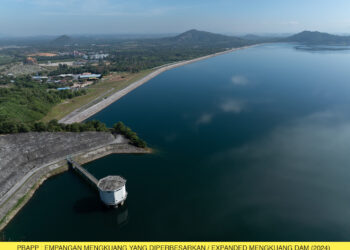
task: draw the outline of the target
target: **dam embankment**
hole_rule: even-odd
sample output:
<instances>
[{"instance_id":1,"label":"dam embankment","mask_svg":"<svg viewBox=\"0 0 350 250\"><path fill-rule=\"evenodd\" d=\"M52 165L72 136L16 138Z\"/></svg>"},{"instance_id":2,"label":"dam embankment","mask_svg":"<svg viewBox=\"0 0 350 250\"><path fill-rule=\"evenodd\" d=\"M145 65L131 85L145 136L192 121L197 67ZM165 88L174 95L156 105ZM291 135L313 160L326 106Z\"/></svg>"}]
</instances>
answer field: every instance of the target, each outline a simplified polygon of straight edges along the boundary
<instances>
[{"instance_id":1,"label":"dam embankment","mask_svg":"<svg viewBox=\"0 0 350 250\"><path fill-rule=\"evenodd\" d=\"M79 163L83 164L113 153L150 153L149 149L138 148L129 144L129 141L121 135L116 135L106 132L91 132L73 133L57 132L53 133L47 132L41 133L27 133L4 135L0 136L0 229L2 229L29 199L34 193L37 188L49 177L67 170L68 166L65 159L69 155L73 156Z\"/></svg>"}]
</instances>

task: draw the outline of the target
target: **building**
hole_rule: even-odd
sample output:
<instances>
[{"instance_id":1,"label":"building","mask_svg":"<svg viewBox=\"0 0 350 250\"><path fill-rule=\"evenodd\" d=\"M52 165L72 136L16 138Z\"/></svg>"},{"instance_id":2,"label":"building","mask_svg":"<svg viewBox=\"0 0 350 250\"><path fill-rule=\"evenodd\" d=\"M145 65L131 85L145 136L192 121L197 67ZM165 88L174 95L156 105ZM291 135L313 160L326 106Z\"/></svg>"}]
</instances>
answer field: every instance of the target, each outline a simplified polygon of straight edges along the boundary
<instances>
[{"instance_id":1,"label":"building","mask_svg":"<svg viewBox=\"0 0 350 250\"><path fill-rule=\"evenodd\" d=\"M101 74L93 74L87 73L89 74L84 73L80 75L79 74L79 79L92 80L100 79L102 76Z\"/></svg>"},{"instance_id":2,"label":"building","mask_svg":"<svg viewBox=\"0 0 350 250\"><path fill-rule=\"evenodd\" d=\"M60 91L63 90L69 90L71 88L69 87L61 87L59 88L56 89Z\"/></svg>"},{"instance_id":3,"label":"building","mask_svg":"<svg viewBox=\"0 0 350 250\"><path fill-rule=\"evenodd\" d=\"M119 176L108 176L99 180L97 185L99 192L101 200L107 205L109 206L113 206L117 207L119 204L123 205L127 197L126 186L125 188L126 181L123 177Z\"/></svg>"},{"instance_id":4,"label":"building","mask_svg":"<svg viewBox=\"0 0 350 250\"><path fill-rule=\"evenodd\" d=\"M74 60L73 65L79 66L87 64L86 63L86 61L75 61Z\"/></svg>"},{"instance_id":5,"label":"building","mask_svg":"<svg viewBox=\"0 0 350 250\"><path fill-rule=\"evenodd\" d=\"M37 64L37 60L36 59L31 57L27 57L24 61L24 64L27 64L32 65Z\"/></svg>"},{"instance_id":6,"label":"building","mask_svg":"<svg viewBox=\"0 0 350 250\"><path fill-rule=\"evenodd\" d=\"M80 57L85 55L85 54L76 50L73 51L73 56L76 57L80 56Z\"/></svg>"},{"instance_id":7,"label":"building","mask_svg":"<svg viewBox=\"0 0 350 250\"><path fill-rule=\"evenodd\" d=\"M92 54L94 55L90 55L90 59L93 59L98 60L107 58L109 55L110 54Z\"/></svg>"},{"instance_id":8,"label":"building","mask_svg":"<svg viewBox=\"0 0 350 250\"><path fill-rule=\"evenodd\" d=\"M59 77L65 78L66 77L73 77L73 74L60 74Z\"/></svg>"},{"instance_id":9,"label":"building","mask_svg":"<svg viewBox=\"0 0 350 250\"><path fill-rule=\"evenodd\" d=\"M49 78L46 76L32 76L32 79L35 80L41 81L42 80L46 80Z\"/></svg>"}]
</instances>

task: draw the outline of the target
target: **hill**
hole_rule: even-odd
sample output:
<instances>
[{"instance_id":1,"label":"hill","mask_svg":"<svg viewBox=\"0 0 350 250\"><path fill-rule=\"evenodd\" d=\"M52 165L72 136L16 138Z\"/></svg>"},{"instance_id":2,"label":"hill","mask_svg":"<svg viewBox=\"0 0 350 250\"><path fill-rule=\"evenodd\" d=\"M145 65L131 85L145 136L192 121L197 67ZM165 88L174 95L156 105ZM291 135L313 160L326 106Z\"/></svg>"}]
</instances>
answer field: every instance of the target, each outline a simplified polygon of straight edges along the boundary
<instances>
[{"instance_id":1,"label":"hill","mask_svg":"<svg viewBox=\"0 0 350 250\"><path fill-rule=\"evenodd\" d=\"M229 41L233 39L234 38L229 36L203 31L199 31L195 29L194 29L187 31L176 36L169 38L175 42L212 42L225 41Z\"/></svg>"},{"instance_id":2,"label":"hill","mask_svg":"<svg viewBox=\"0 0 350 250\"><path fill-rule=\"evenodd\" d=\"M53 43L59 45L71 44L72 42L72 38L66 35L61 35L63 36L60 36L53 40Z\"/></svg>"},{"instance_id":3,"label":"hill","mask_svg":"<svg viewBox=\"0 0 350 250\"><path fill-rule=\"evenodd\" d=\"M327 45L350 45L350 36L342 36L329 34L316 31L304 31L297 34L291 36L285 39L285 41L292 42L296 42L308 44L317 44L322 45L320 44Z\"/></svg>"},{"instance_id":4,"label":"hill","mask_svg":"<svg viewBox=\"0 0 350 250\"><path fill-rule=\"evenodd\" d=\"M209 32L192 29L173 37L158 39L160 43L167 44L171 44L175 46L190 46L211 47L235 47L244 45L252 42L236 37L223 35Z\"/></svg>"}]
</instances>

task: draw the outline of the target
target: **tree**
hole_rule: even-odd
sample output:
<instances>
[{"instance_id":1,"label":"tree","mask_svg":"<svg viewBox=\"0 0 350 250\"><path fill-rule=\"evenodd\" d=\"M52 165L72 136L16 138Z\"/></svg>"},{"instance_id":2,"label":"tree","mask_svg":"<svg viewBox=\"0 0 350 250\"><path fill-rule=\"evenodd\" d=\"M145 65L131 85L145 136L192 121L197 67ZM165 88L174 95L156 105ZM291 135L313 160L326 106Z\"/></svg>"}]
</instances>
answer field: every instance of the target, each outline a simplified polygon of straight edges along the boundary
<instances>
[{"instance_id":1,"label":"tree","mask_svg":"<svg viewBox=\"0 0 350 250\"><path fill-rule=\"evenodd\" d=\"M130 140L131 144L136 146L139 147L145 148L147 146L146 142L139 138L137 134L128 127L124 125L124 123L119 121L118 123L114 124L112 132L113 131L114 133L118 133L123 135Z\"/></svg>"},{"instance_id":2,"label":"tree","mask_svg":"<svg viewBox=\"0 0 350 250\"><path fill-rule=\"evenodd\" d=\"M60 125L56 119L52 120L47 124L47 131L52 132L58 132L62 131L62 129Z\"/></svg>"},{"instance_id":3,"label":"tree","mask_svg":"<svg viewBox=\"0 0 350 250\"><path fill-rule=\"evenodd\" d=\"M46 124L45 124L42 122L38 122L34 123L34 131L38 132L42 132L47 131L47 127Z\"/></svg>"},{"instance_id":4,"label":"tree","mask_svg":"<svg viewBox=\"0 0 350 250\"><path fill-rule=\"evenodd\" d=\"M78 123L74 123L72 124L71 124L70 128L70 132L80 132L80 127Z\"/></svg>"},{"instance_id":5,"label":"tree","mask_svg":"<svg viewBox=\"0 0 350 250\"><path fill-rule=\"evenodd\" d=\"M0 129L1 133L17 133L18 131L18 129L15 123L16 122L7 121L5 122L0 123Z\"/></svg>"},{"instance_id":6,"label":"tree","mask_svg":"<svg viewBox=\"0 0 350 250\"><path fill-rule=\"evenodd\" d=\"M18 129L18 132L24 133L32 131L31 130L31 129L27 124L21 123L17 125Z\"/></svg>"},{"instance_id":7,"label":"tree","mask_svg":"<svg viewBox=\"0 0 350 250\"><path fill-rule=\"evenodd\" d=\"M141 139L138 138L138 140L132 143L136 143L134 145L138 147L145 148L147 145L145 141Z\"/></svg>"},{"instance_id":8,"label":"tree","mask_svg":"<svg viewBox=\"0 0 350 250\"><path fill-rule=\"evenodd\" d=\"M93 125L96 131L103 132L108 132L109 130L104 123L101 122L96 120L92 120L94 121L90 121L91 125Z\"/></svg>"},{"instance_id":9,"label":"tree","mask_svg":"<svg viewBox=\"0 0 350 250\"><path fill-rule=\"evenodd\" d=\"M126 131L126 127L123 122L120 121L118 122L115 124L114 124L113 128L115 133L124 133Z\"/></svg>"}]
</instances>

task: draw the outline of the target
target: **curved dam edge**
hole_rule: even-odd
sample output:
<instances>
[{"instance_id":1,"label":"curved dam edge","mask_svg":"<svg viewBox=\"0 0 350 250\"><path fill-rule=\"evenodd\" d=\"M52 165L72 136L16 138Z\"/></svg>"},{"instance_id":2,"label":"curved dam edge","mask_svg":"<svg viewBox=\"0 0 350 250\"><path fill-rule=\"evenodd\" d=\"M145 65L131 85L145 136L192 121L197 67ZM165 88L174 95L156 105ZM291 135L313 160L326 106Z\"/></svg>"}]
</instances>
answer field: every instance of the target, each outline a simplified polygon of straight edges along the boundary
<instances>
[{"instance_id":1,"label":"curved dam edge","mask_svg":"<svg viewBox=\"0 0 350 250\"><path fill-rule=\"evenodd\" d=\"M34 194L37 189L49 178L56 175L64 172L69 169L66 159L67 155L65 155L49 163L36 167L30 171L0 199L0 230L4 229L6 226L26 204ZM139 148L129 144L126 139L122 143L114 141L110 143L76 153L71 155L75 160L81 164L84 164L98 159L111 154L143 154L152 153L151 148Z\"/></svg>"},{"instance_id":2,"label":"curved dam edge","mask_svg":"<svg viewBox=\"0 0 350 250\"><path fill-rule=\"evenodd\" d=\"M201 57L189 60L177 62L160 66L155 68L155 70L144 77L132 83L123 89L120 90L98 102L93 104L96 100L93 101L71 112L71 113L59 120L60 123L69 124L83 121L94 115L104 109L135 89L152 79L164 72L169 70L175 68L188 64L218 56L225 54L259 45L262 44L254 44L230 49Z\"/></svg>"}]
</instances>

